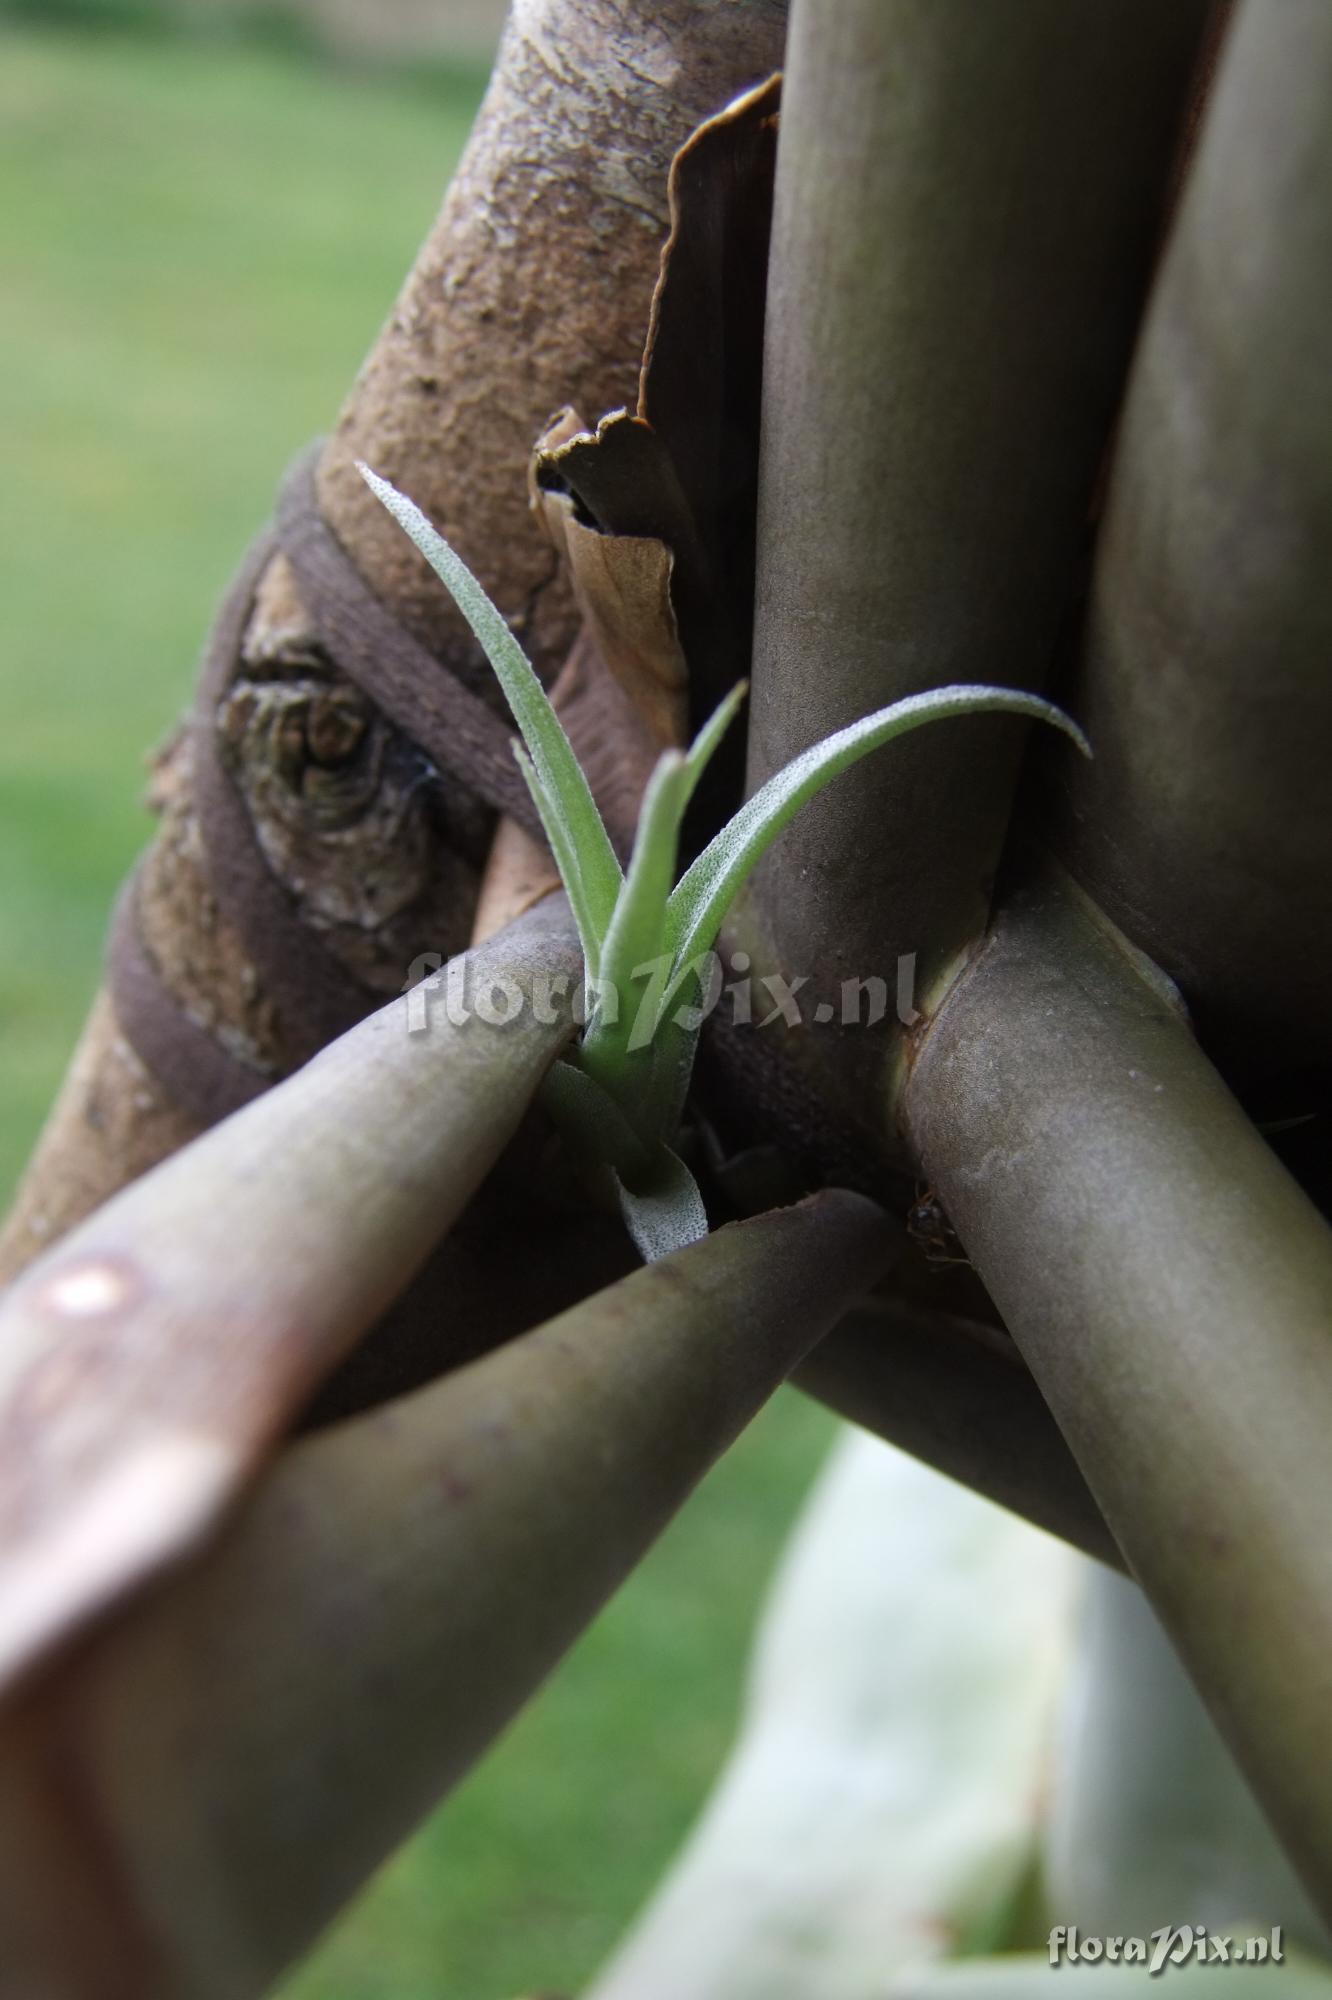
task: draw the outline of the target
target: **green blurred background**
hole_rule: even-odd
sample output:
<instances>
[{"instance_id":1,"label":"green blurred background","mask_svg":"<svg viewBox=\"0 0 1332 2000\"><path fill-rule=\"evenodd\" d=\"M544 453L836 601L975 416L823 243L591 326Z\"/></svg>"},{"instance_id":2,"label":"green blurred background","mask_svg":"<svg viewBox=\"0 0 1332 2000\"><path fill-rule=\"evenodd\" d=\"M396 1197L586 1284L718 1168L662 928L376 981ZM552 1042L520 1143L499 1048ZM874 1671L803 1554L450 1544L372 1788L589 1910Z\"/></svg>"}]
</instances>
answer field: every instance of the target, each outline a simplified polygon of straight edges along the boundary
<instances>
[{"instance_id":1,"label":"green blurred background","mask_svg":"<svg viewBox=\"0 0 1332 2000\"><path fill-rule=\"evenodd\" d=\"M307 0L299 12L188 0L179 19L163 0L0 0L0 424L5 456L0 544L4 701L0 746L0 1176L6 1196L34 1140L91 997L112 892L149 831L141 806L144 756L184 707L209 613L293 449L330 422L432 216L483 87L493 0L406 0L406 14L351 0L324 25ZM793 1396L779 1397L485 1765L396 1858L284 1989L287 2000L501 2000L529 1991L575 1992L605 1954L684 1833L734 1727L748 1630L779 1543L833 1429L829 1418ZM364 23L391 19L396 31L365 48Z\"/></svg>"}]
</instances>

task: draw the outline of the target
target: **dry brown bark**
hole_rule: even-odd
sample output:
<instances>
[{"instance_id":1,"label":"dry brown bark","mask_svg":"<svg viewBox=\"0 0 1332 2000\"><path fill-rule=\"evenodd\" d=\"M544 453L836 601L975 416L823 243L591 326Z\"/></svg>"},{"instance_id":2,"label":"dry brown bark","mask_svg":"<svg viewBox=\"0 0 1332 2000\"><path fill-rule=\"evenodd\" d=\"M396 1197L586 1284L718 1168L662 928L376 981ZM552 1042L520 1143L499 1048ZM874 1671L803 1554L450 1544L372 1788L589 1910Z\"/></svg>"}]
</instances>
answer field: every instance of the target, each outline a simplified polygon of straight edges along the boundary
<instances>
[{"instance_id":1,"label":"dry brown bark","mask_svg":"<svg viewBox=\"0 0 1332 2000\"><path fill-rule=\"evenodd\" d=\"M379 598L456 673L484 688L481 658L448 601L354 473L361 456L422 503L477 571L545 673L553 673L575 637L576 609L552 548L529 509L525 471L532 444L554 409L571 401L593 416L633 399L667 213L669 160L700 120L781 64L785 0L655 0L515 0L494 76L460 169L399 299L358 378L320 465L319 492L326 518ZM416 952L457 950L470 933L493 815L457 785L424 776L415 749L327 659L284 557L268 566L216 725L270 867L291 895L293 935L302 923L367 990L367 1006L398 989ZM130 1047L107 992L100 993L0 1244L0 1281L196 1129ZM157 773L162 822L140 876L141 936L166 984L190 1016L245 1062L273 1076L290 1067L301 1024L285 1017L210 889L192 781L189 738L181 736Z\"/></svg>"}]
</instances>

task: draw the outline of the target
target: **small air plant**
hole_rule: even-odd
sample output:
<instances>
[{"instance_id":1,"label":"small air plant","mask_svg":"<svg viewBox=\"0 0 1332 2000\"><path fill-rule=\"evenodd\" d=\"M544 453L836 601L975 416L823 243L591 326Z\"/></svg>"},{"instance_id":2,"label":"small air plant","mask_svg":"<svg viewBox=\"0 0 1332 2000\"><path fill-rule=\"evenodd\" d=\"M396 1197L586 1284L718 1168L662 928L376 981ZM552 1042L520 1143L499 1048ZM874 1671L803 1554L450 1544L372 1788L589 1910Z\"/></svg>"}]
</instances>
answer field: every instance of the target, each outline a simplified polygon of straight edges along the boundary
<instances>
[{"instance_id":1,"label":"small air plant","mask_svg":"<svg viewBox=\"0 0 1332 2000\"><path fill-rule=\"evenodd\" d=\"M699 1186L671 1145L685 1105L703 1015L689 998L708 979L712 949L727 912L758 861L804 804L841 772L898 735L945 716L1000 710L1043 720L1063 730L1089 756L1085 735L1061 710L1037 695L985 685L954 685L911 696L848 725L797 756L754 794L675 881L681 822L698 781L744 699L746 684L734 687L687 751L664 751L645 789L628 870L622 870L578 759L522 647L475 577L415 504L362 464L365 481L419 549L449 591L489 659L522 736L513 746L569 898L585 957L585 1028L570 1060L557 1062L545 1083L544 1100L580 1163L612 1188L634 1243L649 1262L708 1234Z\"/></svg>"}]
</instances>

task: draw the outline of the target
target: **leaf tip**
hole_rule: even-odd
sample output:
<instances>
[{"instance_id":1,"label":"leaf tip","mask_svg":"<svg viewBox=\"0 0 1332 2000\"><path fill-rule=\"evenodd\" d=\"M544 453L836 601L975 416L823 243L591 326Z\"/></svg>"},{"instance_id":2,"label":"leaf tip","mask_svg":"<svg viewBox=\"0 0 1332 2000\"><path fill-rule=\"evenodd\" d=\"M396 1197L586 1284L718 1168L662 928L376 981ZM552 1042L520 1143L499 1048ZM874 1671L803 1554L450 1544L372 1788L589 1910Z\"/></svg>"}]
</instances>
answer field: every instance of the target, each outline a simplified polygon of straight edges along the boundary
<instances>
[{"instance_id":1,"label":"leaf tip","mask_svg":"<svg viewBox=\"0 0 1332 2000\"><path fill-rule=\"evenodd\" d=\"M1094 759L1095 754L1089 737L1080 725L1065 712L1062 716L1062 725L1066 732L1082 755L1089 760Z\"/></svg>"},{"instance_id":2,"label":"leaf tip","mask_svg":"<svg viewBox=\"0 0 1332 2000\"><path fill-rule=\"evenodd\" d=\"M367 485L382 501L387 493L393 491L388 482L375 472L365 461L358 459L353 462L357 471Z\"/></svg>"}]
</instances>

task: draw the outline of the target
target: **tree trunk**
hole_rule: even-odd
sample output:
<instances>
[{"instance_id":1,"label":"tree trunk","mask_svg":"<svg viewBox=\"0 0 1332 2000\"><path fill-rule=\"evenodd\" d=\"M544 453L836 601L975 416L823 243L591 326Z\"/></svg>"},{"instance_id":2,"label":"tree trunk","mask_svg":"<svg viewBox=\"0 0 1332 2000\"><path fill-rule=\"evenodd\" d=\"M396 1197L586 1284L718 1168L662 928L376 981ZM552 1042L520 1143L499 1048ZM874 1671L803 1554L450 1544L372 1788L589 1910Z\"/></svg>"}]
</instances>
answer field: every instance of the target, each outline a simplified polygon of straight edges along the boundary
<instances>
[{"instance_id":1,"label":"tree trunk","mask_svg":"<svg viewBox=\"0 0 1332 2000\"><path fill-rule=\"evenodd\" d=\"M626 7L615 0L517 0L466 155L394 310L362 370L320 462L316 487L324 517L381 603L453 673L490 695L480 656L452 606L354 472L358 456L413 493L473 566L547 676L559 667L575 636L577 613L554 551L528 508L526 461L552 410L570 401L594 415L633 400L667 215L670 158L702 119L781 65L785 0L669 0ZM423 775L415 746L333 666L317 617L280 554L264 567L217 699L171 749L156 782L163 823L140 871L135 902L142 948L169 995L259 1088L313 1052L310 1027L282 974L294 955L323 953L363 996L362 1013L401 989L420 952L453 953L469 940L493 814L458 781ZM174 1099L102 991L0 1242L1 1280L207 1122ZM262 936L226 886L235 856L207 848L195 779L201 736L213 733L282 902Z\"/></svg>"}]
</instances>

